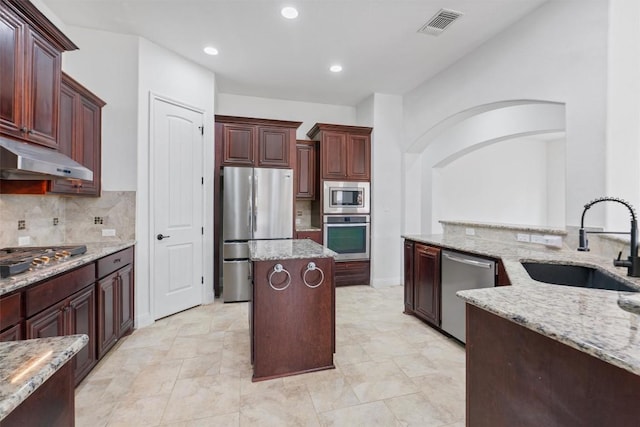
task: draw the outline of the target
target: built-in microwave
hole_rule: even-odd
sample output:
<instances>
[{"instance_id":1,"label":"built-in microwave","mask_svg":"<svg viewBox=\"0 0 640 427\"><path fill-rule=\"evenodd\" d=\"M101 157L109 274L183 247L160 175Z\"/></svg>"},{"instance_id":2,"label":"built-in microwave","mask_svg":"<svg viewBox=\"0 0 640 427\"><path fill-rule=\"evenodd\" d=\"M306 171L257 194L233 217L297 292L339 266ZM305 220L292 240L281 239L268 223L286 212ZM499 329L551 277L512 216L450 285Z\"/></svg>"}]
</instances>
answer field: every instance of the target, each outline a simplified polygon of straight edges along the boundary
<instances>
[{"instance_id":1,"label":"built-in microwave","mask_svg":"<svg viewBox=\"0 0 640 427\"><path fill-rule=\"evenodd\" d=\"M323 208L324 214L366 214L370 213L370 183L364 182L324 181L324 191L323 196L324 204Z\"/></svg>"}]
</instances>

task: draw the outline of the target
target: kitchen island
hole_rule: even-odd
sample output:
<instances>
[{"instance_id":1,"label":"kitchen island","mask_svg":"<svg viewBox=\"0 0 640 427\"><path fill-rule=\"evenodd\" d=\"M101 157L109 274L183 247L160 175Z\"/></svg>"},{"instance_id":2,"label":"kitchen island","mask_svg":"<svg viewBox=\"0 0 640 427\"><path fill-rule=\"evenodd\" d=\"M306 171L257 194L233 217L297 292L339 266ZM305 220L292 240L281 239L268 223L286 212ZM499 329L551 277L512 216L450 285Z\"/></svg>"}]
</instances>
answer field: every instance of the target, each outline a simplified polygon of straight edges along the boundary
<instances>
[{"instance_id":1,"label":"kitchen island","mask_svg":"<svg viewBox=\"0 0 640 427\"><path fill-rule=\"evenodd\" d=\"M250 258L252 262L252 294L249 311L250 321L251 356L253 367L253 381L263 380L302 373L334 368L333 357L335 350L335 312L334 257L336 253L308 239L296 240L261 240L249 242Z\"/></svg>"},{"instance_id":2,"label":"kitchen island","mask_svg":"<svg viewBox=\"0 0 640 427\"><path fill-rule=\"evenodd\" d=\"M0 414L0 423L3 427L35 425L62 426L73 426L75 421L73 358L89 341L87 335L74 335L68 336L47 338L10 342L0 342Z\"/></svg>"},{"instance_id":3,"label":"kitchen island","mask_svg":"<svg viewBox=\"0 0 640 427\"><path fill-rule=\"evenodd\" d=\"M631 288L640 289L640 279L625 276L626 271L613 266L610 258L566 248L557 248L445 233L441 235L423 235L403 236L410 240L443 248L496 258L503 264L511 286L469 290L457 293L466 301L467 344L467 425L636 425L640 415L637 399L640 394L640 315L637 311L640 304L640 293L622 292L547 284L533 280L520 263L530 261L592 267L623 280Z\"/></svg>"}]
</instances>

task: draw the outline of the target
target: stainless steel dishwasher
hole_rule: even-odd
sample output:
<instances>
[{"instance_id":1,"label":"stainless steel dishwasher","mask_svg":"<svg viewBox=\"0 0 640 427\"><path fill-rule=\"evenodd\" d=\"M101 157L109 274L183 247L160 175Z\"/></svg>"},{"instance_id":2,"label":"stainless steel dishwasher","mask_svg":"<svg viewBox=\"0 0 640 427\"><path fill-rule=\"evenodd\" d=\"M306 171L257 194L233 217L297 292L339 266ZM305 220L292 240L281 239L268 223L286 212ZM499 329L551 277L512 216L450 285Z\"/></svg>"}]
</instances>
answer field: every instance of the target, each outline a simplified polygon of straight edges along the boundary
<instances>
[{"instance_id":1,"label":"stainless steel dishwasher","mask_svg":"<svg viewBox=\"0 0 640 427\"><path fill-rule=\"evenodd\" d=\"M496 271L495 261L456 252L443 250L441 264L442 268L441 275L441 308L442 312L441 317L442 321L441 329L465 343L465 323L465 302L456 296L456 292L463 290L495 287Z\"/></svg>"}]
</instances>

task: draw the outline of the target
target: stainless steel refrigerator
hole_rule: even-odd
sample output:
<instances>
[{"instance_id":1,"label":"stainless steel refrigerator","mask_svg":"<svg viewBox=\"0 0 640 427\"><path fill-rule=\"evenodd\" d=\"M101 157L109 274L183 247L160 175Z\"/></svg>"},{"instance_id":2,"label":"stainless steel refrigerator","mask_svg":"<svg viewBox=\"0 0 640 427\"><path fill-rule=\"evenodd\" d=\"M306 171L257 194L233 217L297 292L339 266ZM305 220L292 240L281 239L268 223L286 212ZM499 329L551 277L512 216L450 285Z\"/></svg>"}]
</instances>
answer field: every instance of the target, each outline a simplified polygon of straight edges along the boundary
<instances>
[{"instance_id":1,"label":"stainless steel refrigerator","mask_svg":"<svg viewBox=\"0 0 640 427\"><path fill-rule=\"evenodd\" d=\"M289 169L278 169L235 167L224 167L222 179L222 235L223 239L222 262L222 295L224 302L249 301L251 294L250 267L248 244L248 240L273 239L289 239L293 237L293 171Z\"/></svg>"}]
</instances>

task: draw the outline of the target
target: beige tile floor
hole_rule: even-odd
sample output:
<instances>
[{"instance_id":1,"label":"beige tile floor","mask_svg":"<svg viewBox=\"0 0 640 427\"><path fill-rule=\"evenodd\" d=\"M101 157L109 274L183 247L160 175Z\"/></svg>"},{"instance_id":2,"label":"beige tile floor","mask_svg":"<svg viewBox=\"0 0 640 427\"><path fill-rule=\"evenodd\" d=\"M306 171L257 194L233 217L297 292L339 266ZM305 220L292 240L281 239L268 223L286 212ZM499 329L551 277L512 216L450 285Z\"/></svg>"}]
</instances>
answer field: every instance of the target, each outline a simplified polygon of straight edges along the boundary
<instances>
[{"instance_id":1,"label":"beige tile floor","mask_svg":"<svg viewBox=\"0 0 640 427\"><path fill-rule=\"evenodd\" d=\"M379 289L361 286L337 288L335 369L254 383L251 379L247 303L223 304L217 300L214 304L197 307L161 320L124 338L76 389L76 422L78 426L421 426L464 426L464 406L465 354L462 346L436 332L415 318L403 314L403 290L401 286Z\"/></svg>"}]
</instances>

